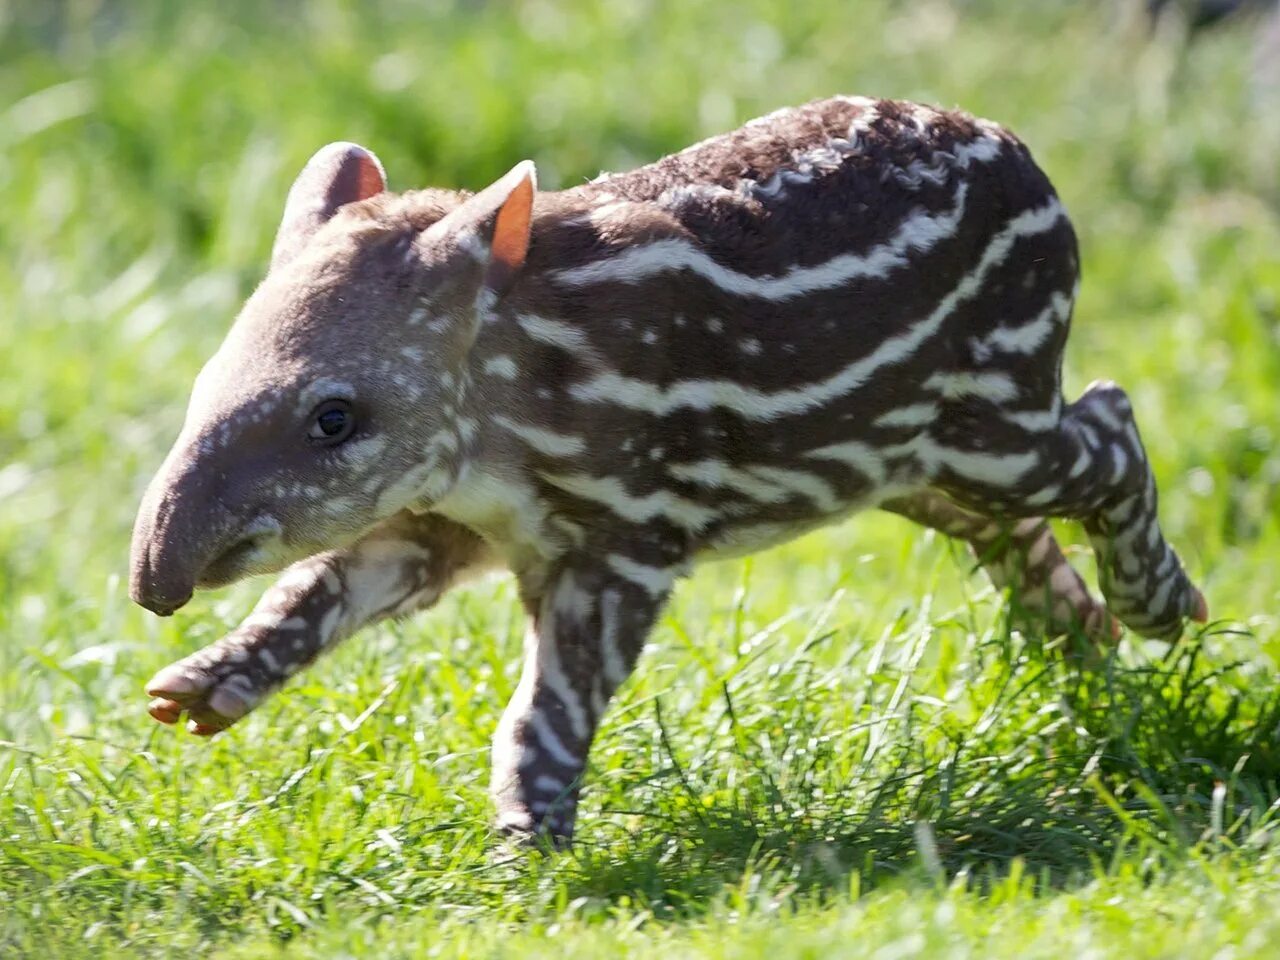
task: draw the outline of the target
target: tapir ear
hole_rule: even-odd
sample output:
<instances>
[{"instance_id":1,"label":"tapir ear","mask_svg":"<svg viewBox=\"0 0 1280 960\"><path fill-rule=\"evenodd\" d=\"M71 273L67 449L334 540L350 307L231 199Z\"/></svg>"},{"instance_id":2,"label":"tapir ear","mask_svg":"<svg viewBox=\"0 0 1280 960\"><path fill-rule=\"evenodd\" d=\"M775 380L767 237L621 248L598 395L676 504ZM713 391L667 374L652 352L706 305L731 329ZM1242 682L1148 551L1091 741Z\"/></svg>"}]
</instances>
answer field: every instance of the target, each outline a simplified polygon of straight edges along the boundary
<instances>
[{"instance_id":1,"label":"tapir ear","mask_svg":"<svg viewBox=\"0 0 1280 960\"><path fill-rule=\"evenodd\" d=\"M436 236L448 236L462 247L470 249L485 260L484 282L497 296L505 293L524 264L530 241L533 202L536 191L536 168L532 161L526 160L519 163L501 178L472 197L429 230Z\"/></svg>"},{"instance_id":2,"label":"tapir ear","mask_svg":"<svg viewBox=\"0 0 1280 960\"><path fill-rule=\"evenodd\" d=\"M365 199L386 190L386 180L382 165L373 153L355 143L337 142L323 147L309 160L291 187L273 249L271 267L277 268L297 255L309 238L345 204Z\"/></svg>"}]
</instances>

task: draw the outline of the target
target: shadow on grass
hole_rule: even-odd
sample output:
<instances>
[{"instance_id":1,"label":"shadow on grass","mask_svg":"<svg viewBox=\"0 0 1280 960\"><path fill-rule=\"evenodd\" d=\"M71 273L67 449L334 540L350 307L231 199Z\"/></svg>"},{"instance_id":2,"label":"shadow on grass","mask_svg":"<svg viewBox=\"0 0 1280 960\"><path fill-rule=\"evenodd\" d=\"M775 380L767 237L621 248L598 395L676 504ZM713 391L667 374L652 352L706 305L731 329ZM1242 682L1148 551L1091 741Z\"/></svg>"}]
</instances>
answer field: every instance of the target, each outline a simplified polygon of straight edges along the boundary
<instances>
[{"instance_id":1,"label":"shadow on grass","mask_svg":"<svg viewBox=\"0 0 1280 960\"><path fill-rule=\"evenodd\" d=\"M659 708L654 714L668 765L642 781L620 783L609 793L626 804L601 803L605 824L587 817L569 869L557 871L569 898L582 904L642 903L659 919L696 915L741 887L765 882L774 897L828 897L892 882L949 883L961 876L980 888L1017 872L1041 891L1070 887L1130 861L1149 873L1184 859L1197 849L1248 851L1276 826L1280 777L1280 699L1271 683L1261 697L1240 665L1202 668L1198 642L1174 648L1162 663L1127 668L1112 659L1093 672L1041 657L1023 657L987 711L971 727L949 722L929 699L916 700L894 716L880 716L849 737L830 736L806 723L804 701L777 700L762 716L738 717L727 690L719 736L696 754L672 746ZM892 735L876 736L886 725L897 725Z\"/></svg>"}]
</instances>

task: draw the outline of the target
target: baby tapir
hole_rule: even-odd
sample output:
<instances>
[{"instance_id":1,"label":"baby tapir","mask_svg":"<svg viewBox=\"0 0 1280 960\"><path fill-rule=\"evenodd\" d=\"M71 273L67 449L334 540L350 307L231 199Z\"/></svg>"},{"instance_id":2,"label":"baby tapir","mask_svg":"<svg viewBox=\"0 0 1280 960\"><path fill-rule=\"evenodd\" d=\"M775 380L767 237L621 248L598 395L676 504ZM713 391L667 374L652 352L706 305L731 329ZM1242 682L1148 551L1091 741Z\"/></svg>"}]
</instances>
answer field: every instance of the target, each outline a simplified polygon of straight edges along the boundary
<instances>
[{"instance_id":1,"label":"baby tapir","mask_svg":"<svg viewBox=\"0 0 1280 960\"><path fill-rule=\"evenodd\" d=\"M356 144L332 143L311 158L290 191L268 274L195 384L183 431L143 500L133 539L132 598L166 615L203 589L292 565L231 635L161 671L148 686L153 717L206 736L229 726L324 650L372 622L429 607L454 583L495 565L514 572L529 620L523 675L493 741L493 789L502 830L568 838L591 739L612 694L627 677L676 579L697 559L756 550L870 506L886 509L970 542L991 576L1049 629L1113 639L1120 621L1145 636L1172 637L1207 609L1157 525L1156 489L1125 392L1104 381L1064 404L1059 371L1078 280L1077 242L1063 206L1021 142L996 124L911 103L840 97L774 113L645 167L555 193L538 193L529 161L475 195L436 189L389 194L379 160ZM1067 563L1044 517L1082 520L1098 553L1104 608Z\"/></svg>"}]
</instances>

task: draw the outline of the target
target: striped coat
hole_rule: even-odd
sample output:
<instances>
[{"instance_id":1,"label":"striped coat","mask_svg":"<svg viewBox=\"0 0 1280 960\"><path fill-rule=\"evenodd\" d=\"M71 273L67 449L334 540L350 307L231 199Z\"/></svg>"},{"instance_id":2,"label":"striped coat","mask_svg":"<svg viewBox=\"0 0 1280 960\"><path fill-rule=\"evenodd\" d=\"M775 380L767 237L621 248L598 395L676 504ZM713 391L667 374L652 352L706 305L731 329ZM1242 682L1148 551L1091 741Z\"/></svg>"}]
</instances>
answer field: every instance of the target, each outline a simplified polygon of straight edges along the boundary
<instances>
[{"instance_id":1,"label":"striped coat","mask_svg":"<svg viewBox=\"0 0 1280 960\"><path fill-rule=\"evenodd\" d=\"M971 543L995 582L1012 590L1017 613L1050 628L1111 640L1123 623L1150 636L1171 636L1206 607L1158 529L1155 487L1125 393L1103 381L1069 404L1061 396L1061 359L1079 279L1076 238L1060 201L1023 144L999 125L915 104L844 96L780 111L642 168L556 193L538 193L528 162L476 195L430 190L388 194L380 163L364 148L335 143L312 158L291 191L268 275L197 382L184 430L141 505L134 543L133 596L154 611L169 613L200 588L291 565L249 618L225 639L164 669L150 684L153 716L206 735L226 728L323 650L371 621L424 608L466 575L498 565L516 574L530 623L523 678L495 736L493 787L503 830L569 837L591 738L613 692L627 677L674 582L699 558L752 551L867 507L889 509ZM1080 519L1099 550L1103 606L1065 560L1044 518Z\"/></svg>"}]
</instances>

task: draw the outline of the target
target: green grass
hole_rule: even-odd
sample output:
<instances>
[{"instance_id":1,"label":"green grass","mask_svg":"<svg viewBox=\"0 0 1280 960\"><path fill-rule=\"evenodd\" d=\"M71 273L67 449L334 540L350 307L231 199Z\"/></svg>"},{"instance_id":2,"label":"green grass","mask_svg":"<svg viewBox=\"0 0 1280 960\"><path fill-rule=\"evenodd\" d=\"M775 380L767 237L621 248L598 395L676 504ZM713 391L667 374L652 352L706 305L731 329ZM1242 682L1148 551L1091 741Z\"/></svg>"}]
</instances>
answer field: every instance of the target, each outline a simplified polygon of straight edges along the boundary
<instances>
[{"instance_id":1,"label":"green grass","mask_svg":"<svg viewBox=\"0 0 1280 960\"><path fill-rule=\"evenodd\" d=\"M520 4L360 2L177 4L0 2L0 816L0 956L172 955L438 957L599 957L620 946L643 957L1271 957L1280 938L1280 495L1280 93L1249 86L1250 30L1220 31L1187 48L1173 30L1150 36L1112 3L612 1ZM533 156L549 189L647 160L778 106L840 90L961 104L1018 129L1057 184L1081 232L1086 278L1068 358L1069 391L1106 376L1130 388L1161 486L1164 527L1207 593L1216 623L1174 647L1129 640L1097 670L1083 671L1040 638L1009 632L1005 607L959 549L887 516L865 516L747 561L708 566L682 587L598 738L574 851L507 861L487 830L487 741L516 678L520 624L512 585L496 580L461 592L425 618L367 631L228 734L206 743L150 722L140 687L156 668L218 636L249 608L260 582L204 597L165 622L129 605L124 586L128 531L142 487L177 428L189 382L261 272L290 177L320 143L341 138L364 141L384 158L394 185L482 185L523 157Z\"/></svg>"}]
</instances>

